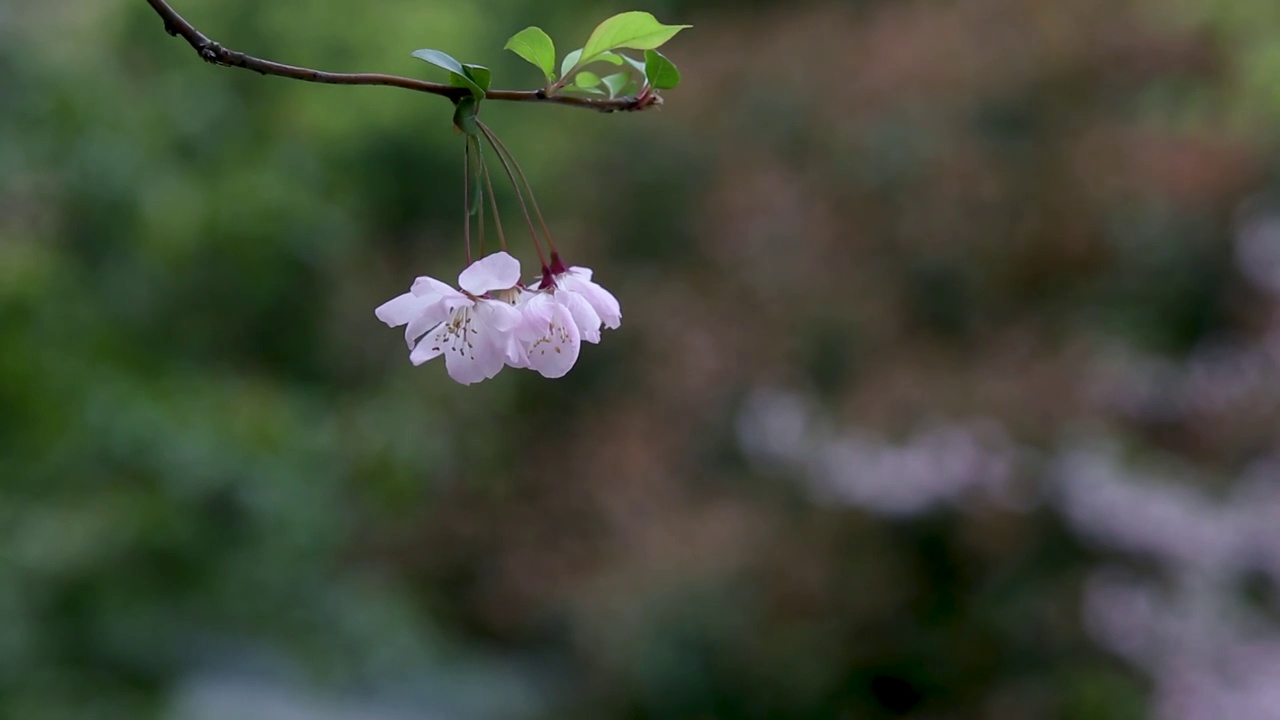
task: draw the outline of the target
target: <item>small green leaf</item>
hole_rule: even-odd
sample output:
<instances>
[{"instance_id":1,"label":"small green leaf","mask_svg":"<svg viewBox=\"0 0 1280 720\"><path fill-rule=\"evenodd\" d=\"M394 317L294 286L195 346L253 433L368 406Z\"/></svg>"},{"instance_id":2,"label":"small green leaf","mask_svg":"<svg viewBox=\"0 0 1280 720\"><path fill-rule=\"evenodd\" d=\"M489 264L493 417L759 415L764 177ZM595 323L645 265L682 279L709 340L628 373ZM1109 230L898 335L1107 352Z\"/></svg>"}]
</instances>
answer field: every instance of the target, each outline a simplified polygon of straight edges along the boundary
<instances>
[{"instance_id":1,"label":"small green leaf","mask_svg":"<svg viewBox=\"0 0 1280 720\"><path fill-rule=\"evenodd\" d=\"M476 117L479 107L479 100L472 96L468 96L460 99L456 105L453 120L454 127L469 136L478 136L480 132L477 123Z\"/></svg>"},{"instance_id":2,"label":"small green leaf","mask_svg":"<svg viewBox=\"0 0 1280 720\"><path fill-rule=\"evenodd\" d=\"M626 55L619 55L625 62L638 72L640 79L644 79L644 83L647 87L646 68L646 63L642 60L638 60ZM633 77L622 90L621 95L634 95L639 93L641 83L637 79Z\"/></svg>"},{"instance_id":3,"label":"small green leaf","mask_svg":"<svg viewBox=\"0 0 1280 720\"><path fill-rule=\"evenodd\" d=\"M413 52L412 56L437 66L451 73L451 84L469 89L474 97L478 100L485 98L485 90L478 85L472 78L468 76L462 64L448 54L432 49L420 49ZM457 78L456 82L453 78Z\"/></svg>"},{"instance_id":4,"label":"small green leaf","mask_svg":"<svg viewBox=\"0 0 1280 720\"><path fill-rule=\"evenodd\" d=\"M627 72L620 72L604 76L601 80L602 84L608 89L610 97L616 97L622 94L623 90L631 80L631 75Z\"/></svg>"},{"instance_id":5,"label":"small green leaf","mask_svg":"<svg viewBox=\"0 0 1280 720\"><path fill-rule=\"evenodd\" d=\"M581 87L577 85L571 84L564 87L563 90L568 91L575 91L604 96L605 92L595 87Z\"/></svg>"},{"instance_id":6,"label":"small green leaf","mask_svg":"<svg viewBox=\"0 0 1280 720\"><path fill-rule=\"evenodd\" d=\"M560 71L561 78L567 76L572 69L576 67L577 62L581 55L581 48L568 53L563 59L561 64Z\"/></svg>"},{"instance_id":7,"label":"small green leaf","mask_svg":"<svg viewBox=\"0 0 1280 720\"><path fill-rule=\"evenodd\" d=\"M544 31L534 25L515 34L509 39L504 48L512 51L541 70L549 82L553 82L555 78L554 70L555 66L555 50L553 41Z\"/></svg>"},{"instance_id":8,"label":"small green leaf","mask_svg":"<svg viewBox=\"0 0 1280 720\"><path fill-rule=\"evenodd\" d=\"M576 74L574 80L574 84L581 88L591 87L593 88L601 85L601 78L597 75L589 71L583 71Z\"/></svg>"},{"instance_id":9,"label":"small green leaf","mask_svg":"<svg viewBox=\"0 0 1280 720\"><path fill-rule=\"evenodd\" d=\"M619 55L623 60L643 76L645 75L646 71L645 61L639 60L626 55Z\"/></svg>"},{"instance_id":10,"label":"small green leaf","mask_svg":"<svg viewBox=\"0 0 1280 720\"><path fill-rule=\"evenodd\" d=\"M561 77L566 76L578 67L588 64L579 62L582 50L578 49L568 53L561 63ZM624 61L624 56L610 52L604 52L588 62L595 62L600 61L607 62L616 66L621 66Z\"/></svg>"},{"instance_id":11,"label":"small green leaf","mask_svg":"<svg viewBox=\"0 0 1280 720\"><path fill-rule=\"evenodd\" d=\"M602 52L622 48L641 50L656 49L669 40L682 29L693 27L689 25L665 25L657 21L652 14L640 11L623 12L607 19L594 29L584 46L582 52L582 58L588 63Z\"/></svg>"},{"instance_id":12,"label":"small green leaf","mask_svg":"<svg viewBox=\"0 0 1280 720\"><path fill-rule=\"evenodd\" d=\"M681 79L680 73L674 64L669 61L666 57L654 50L645 50L645 76L651 86L656 89L669 89L677 86Z\"/></svg>"},{"instance_id":13,"label":"small green leaf","mask_svg":"<svg viewBox=\"0 0 1280 720\"><path fill-rule=\"evenodd\" d=\"M491 72L487 67L470 64L463 64L464 77L451 73L449 77L451 86L471 89L473 84L477 86L486 93L491 83Z\"/></svg>"},{"instance_id":14,"label":"small green leaf","mask_svg":"<svg viewBox=\"0 0 1280 720\"><path fill-rule=\"evenodd\" d=\"M464 71L469 78L484 91L487 92L491 83L491 73L490 69L484 66L469 64L463 64Z\"/></svg>"}]
</instances>

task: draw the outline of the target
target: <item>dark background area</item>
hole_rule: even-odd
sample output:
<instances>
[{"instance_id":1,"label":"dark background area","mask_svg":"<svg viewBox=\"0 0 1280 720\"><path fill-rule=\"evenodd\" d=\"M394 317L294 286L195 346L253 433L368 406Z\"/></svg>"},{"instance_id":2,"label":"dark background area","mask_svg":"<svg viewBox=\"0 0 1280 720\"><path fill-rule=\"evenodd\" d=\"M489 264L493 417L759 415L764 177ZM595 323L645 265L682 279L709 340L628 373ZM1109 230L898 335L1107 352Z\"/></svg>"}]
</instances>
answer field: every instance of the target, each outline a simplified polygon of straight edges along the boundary
<instances>
[{"instance_id":1,"label":"dark background area","mask_svg":"<svg viewBox=\"0 0 1280 720\"><path fill-rule=\"evenodd\" d=\"M451 132L449 102L400 89L320 86L205 65L140 0L17 2L0 5L0 718L326 719L687 718L1261 720L1280 718L1280 381L1280 5L1271 0L895 0L654 4L308 0L174 0L177 11L226 46L287 63L440 79L408 53L429 46L493 68L496 87L536 87L539 73L501 48L508 35L536 23L569 51L612 12L643 8L667 23L693 23L663 49L685 75L659 112L603 115L560 107L486 104L483 114L528 171L561 249L620 298L624 321L559 381L511 370L472 388L451 383L439 362L412 368L400 334L375 320L372 309L424 274L451 280L461 265L461 138ZM535 260L506 189L507 229L527 269Z\"/></svg>"}]
</instances>

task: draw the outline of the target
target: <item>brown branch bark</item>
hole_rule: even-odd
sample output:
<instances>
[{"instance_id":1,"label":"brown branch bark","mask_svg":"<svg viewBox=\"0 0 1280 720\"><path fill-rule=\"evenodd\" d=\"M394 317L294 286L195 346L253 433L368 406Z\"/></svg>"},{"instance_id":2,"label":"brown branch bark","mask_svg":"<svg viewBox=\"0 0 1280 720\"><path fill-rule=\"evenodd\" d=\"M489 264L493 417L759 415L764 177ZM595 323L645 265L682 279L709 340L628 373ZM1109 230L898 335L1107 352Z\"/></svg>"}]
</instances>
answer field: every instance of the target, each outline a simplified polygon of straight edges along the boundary
<instances>
[{"instance_id":1,"label":"brown branch bark","mask_svg":"<svg viewBox=\"0 0 1280 720\"><path fill-rule=\"evenodd\" d=\"M455 101L468 94L469 90L448 85L399 76L375 73L334 73L274 62L229 49L209 38L181 16L164 0L146 0L163 20L165 29L170 35L183 38L202 59L214 65L241 68L263 74L316 83L344 85L389 86L443 96ZM652 92L635 97L607 98L588 98L553 94L548 96L544 90L491 90L486 93L486 99L503 101L553 104L591 109L604 112L641 110L661 104L661 98Z\"/></svg>"}]
</instances>

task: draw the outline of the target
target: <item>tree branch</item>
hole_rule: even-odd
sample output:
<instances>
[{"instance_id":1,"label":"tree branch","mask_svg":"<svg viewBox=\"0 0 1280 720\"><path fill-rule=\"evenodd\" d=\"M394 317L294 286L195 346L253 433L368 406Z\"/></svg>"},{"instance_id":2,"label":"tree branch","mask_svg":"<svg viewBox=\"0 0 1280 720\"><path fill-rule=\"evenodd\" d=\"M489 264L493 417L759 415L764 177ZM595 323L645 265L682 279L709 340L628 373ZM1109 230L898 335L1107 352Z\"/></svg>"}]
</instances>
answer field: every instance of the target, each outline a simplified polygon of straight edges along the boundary
<instances>
[{"instance_id":1,"label":"tree branch","mask_svg":"<svg viewBox=\"0 0 1280 720\"><path fill-rule=\"evenodd\" d=\"M405 77L374 73L334 73L274 62L231 50L210 39L182 17L164 0L146 0L163 20L165 29L170 35L184 39L203 60L215 65L241 68L265 75L271 75L309 82L342 85L390 86L443 96L455 101L471 93L468 89ZM516 90L491 90L486 92L486 99L504 101L554 104L591 109L604 112L641 110L661 104L661 97L652 92L644 93L639 96L607 99L556 95L549 95L543 90L524 91Z\"/></svg>"}]
</instances>

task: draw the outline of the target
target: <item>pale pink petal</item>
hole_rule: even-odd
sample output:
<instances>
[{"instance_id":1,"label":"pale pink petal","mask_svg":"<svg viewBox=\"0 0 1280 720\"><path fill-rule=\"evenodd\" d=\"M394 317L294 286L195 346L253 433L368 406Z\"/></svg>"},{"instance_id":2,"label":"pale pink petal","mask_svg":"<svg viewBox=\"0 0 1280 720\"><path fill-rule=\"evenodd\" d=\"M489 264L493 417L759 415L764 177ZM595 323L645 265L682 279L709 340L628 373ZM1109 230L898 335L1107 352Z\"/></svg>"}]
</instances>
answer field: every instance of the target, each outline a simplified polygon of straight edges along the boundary
<instances>
[{"instance_id":1,"label":"pale pink petal","mask_svg":"<svg viewBox=\"0 0 1280 720\"><path fill-rule=\"evenodd\" d=\"M447 347L448 337L446 330L446 324L442 323L436 327L431 329L414 347L410 355L411 362L416 366L420 365L442 354Z\"/></svg>"},{"instance_id":2,"label":"pale pink petal","mask_svg":"<svg viewBox=\"0 0 1280 720\"><path fill-rule=\"evenodd\" d=\"M424 276L416 279L414 284L411 288L411 292L417 296L441 304L441 314L433 315L438 321L442 321L450 314L462 307L473 304L473 302L469 297L448 285L436 279Z\"/></svg>"},{"instance_id":3,"label":"pale pink petal","mask_svg":"<svg viewBox=\"0 0 1280 720\"><path fill-rule=\"evenodd\" d=\"M512 288L518 283L520 274L519 261L506 252L499 252L484 257L465 268L459 276L459 286L467 292L478 296L492 291Z\"/></svg>"},{"instance_id":4,"label":"pale pink petal","mask_svg":"<svg viewBox=\"0 0 1280 720\"><path fill-rule=\"evenodd\" d=\"M481 300L476 303L475 312L479 322L501 333L508 333L520 323L522 316L521 312L515 307L505 302L494 300Z\"/></svg>"},{"instance_id":5,"label":"pale pink petal","mask_svg":"<svg viewBox=\"0 0 1280 720\"><path fill-rule=\"evenodd\" d=\"M375 316L390 327L395 327L409 323L420 314L431 300L417 297L411 293L405 293L394 298L375 308Z\"/></svg>"},{"instance_id":6,"label":"pale pink petal","mask_svg":"<svg viewBox=\"0 0 1280 720\"><path fill-rule=\"evenodd\" d=\"M461 295L458 291L449 285L434 278L424 276L416 278L411 288L411 292L420 297L425 297L431 295L436 295L447 297Z\"/></svg>"},{"instance_id":7,"label":"pale pink petal","mask_svg":"<svg viewBox=\"0 0 1280 720\"><path fill-rule=\"evenodd\" d=\"M460 383L469 385L495 376L505 366L505 343L498 345L500 337L486 333L477 333L470 336L467 341L456 342L445 354L447 371L451 378Z\"/></svg>"},{"instance_id":8,"label":"pale pink petal","mask_svg":"<svg viewBox=\"0 0 1280 720\"><path fill-rule=\"evenodd\" d=\"M436 296L431 296L435 299L425 298L420 298L427 301L426 305L417 316L406 325L405 338L409 347L413 348L418 338L427 332L434 326L448 320L454 309L449 307L449 299Z\"/></svg>"},{"instance_id":9,"label":"pale pink petal","mask_svg":"<svg viewBox=\"0 0 1280 720\"><path fill-rule=\"evenodd\" d=\"M566 306L543 294L530 300L526 305L535 306L525 314L528 327L537 329L540 334L528 344L528 365L547 378L557 378L566 374L576 362L580 351L580 333L571 313Z\"/></svg>"},{"instance_id":10,"label":"pale pink petal","mask_svg":"<svg viewBox=\"0 0 1280 720\"><path fill-rule=\"evenodd\" d=\"M620 305L616 297L600 285L591 280L592 271L588 268L574 266L557 278L559 284L567 289L580 293L598 314L604 326L610 329L615 329L620 326L621 316Z\"/></svg>"},{"instance_id":11,"label":"pale pink petal","mask_svg":"<svg viewBox=\"0 0 1280 720\"><path fill-rule=\"evenodd\" d=\"M508 334L505 339L504 358L507 365L514 368L529 368L528 353L526 344L519 339L515 334Z\"/></svg>"},{"instance_id":12,"label":"pale pink petal","mask_svg":"<svg viewBox=\"0 0 1280 720\"><path fill-rule=\"evenodd\" d=\"M598 343L600 339L601 318L581 294L568 290L563 289L555 292L555 297L568 308L573 319L579 330L582 340L592 343Z\"/></svg>"},{"instance_id":13,"label":"pale pink petal","mask_svg":"<svg viewBox=\"0 0 1280 720\"><path fill-rule=\"evenodd\" d=\"M513 330L513 334L526 344L530 343L545 335L552 321L554 307L557 303L545 292L529 293L529 299L517 306L522 315L521 321Z\"/></svg>"},{"instance_id":14,"label":"pale pink petal","mask_svg":"<svg viewBox=\"0 0 1280 720\"><path fill-rule=\"evenodd\" d=\"M426 334L411 353L410 359L416 366L441 355L445 357L448 374L456 381L463 384L471 384L494 376L503 367L505 358L505 335L478 321L473 308L465 307L455 312L446 322L441 323Z\"/></svg>"}]
</instances>

